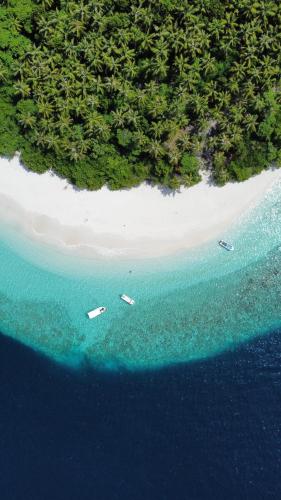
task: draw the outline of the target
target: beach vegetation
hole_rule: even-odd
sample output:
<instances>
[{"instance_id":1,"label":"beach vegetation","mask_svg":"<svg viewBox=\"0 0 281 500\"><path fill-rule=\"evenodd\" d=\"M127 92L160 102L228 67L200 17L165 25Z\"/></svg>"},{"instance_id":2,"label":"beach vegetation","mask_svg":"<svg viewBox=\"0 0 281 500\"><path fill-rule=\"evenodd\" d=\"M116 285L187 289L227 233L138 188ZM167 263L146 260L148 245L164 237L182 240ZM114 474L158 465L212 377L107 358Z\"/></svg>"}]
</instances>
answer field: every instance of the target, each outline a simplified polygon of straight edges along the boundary
<instances>
[{"instance_id":1,"label":"beach vegetation","mask_svg":"<svg viewBox=\"0 0 281 500\"><path fill-rule=\"evenodd\" d=\"M212 0L71 0L0 0L0 154L11 157L15 151L20 151L23 164L38 173L51 169L82 189L99 189L103 184L112 189L130 188L145 180L176 189L182 184L188 186L200 181L200 166L210 170L215 182L220 185L233 180L242 181L268 167L271 163L280 164L281 154L281 3L277 0L235 0L231 2Z\"/></svg>"}]
</instances>

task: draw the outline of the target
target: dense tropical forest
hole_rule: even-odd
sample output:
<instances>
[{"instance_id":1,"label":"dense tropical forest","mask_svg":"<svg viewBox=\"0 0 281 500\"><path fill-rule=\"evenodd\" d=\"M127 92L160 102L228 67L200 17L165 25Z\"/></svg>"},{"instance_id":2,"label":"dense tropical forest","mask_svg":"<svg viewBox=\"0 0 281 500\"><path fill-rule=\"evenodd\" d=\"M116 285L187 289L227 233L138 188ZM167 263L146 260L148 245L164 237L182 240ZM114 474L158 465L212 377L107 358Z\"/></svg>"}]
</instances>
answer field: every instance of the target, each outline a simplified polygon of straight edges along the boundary
<instances>
[{"instance_id":1,"label":"dense tropical forest","mask_svg":"<svg viewBox=\"0 0 281 500\"><path fill-rule=\"evenodd\" d=\"M20 150L23 163L32 170L39 172L51 169L81 188L96 189L106 184L112 189L131 187L146 179L173 188L198 182L202 165L210 169L216 182L221 185L230 180L243 180L260 171L271 163L281 164L281 2L277 0L131 0L0 0L0 154L10 157Z\"/></svg>"}]
</instances>

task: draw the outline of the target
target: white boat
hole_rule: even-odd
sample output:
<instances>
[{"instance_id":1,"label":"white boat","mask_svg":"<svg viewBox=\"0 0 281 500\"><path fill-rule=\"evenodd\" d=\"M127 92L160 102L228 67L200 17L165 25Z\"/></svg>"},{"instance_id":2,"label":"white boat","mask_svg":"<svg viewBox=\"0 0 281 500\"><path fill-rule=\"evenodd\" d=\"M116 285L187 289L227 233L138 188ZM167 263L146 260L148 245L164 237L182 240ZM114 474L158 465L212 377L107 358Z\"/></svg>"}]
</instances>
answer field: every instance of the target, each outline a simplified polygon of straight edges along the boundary
<instances>
[{"instance_id":1,"label":"white boat","mask_svg":"<svg viewBox=\"0 0 281 500\"><path fill-rule=\"evenodd\" d=\"M87 313L90 320L91 319L92 319L100 315L105 312L106 312L107 308L102 306L90 311Z\"/></svg>"},{"instance_id":2,"label":"white boat","mask_svg":"<svg viewBox=\"0 0 281 500\"><path fill-rule=\"evenodd\" d=\"M131 305L134 305L135 303L134 299L131 298L125 294L122 294L120 298L124 301Z\"/></svg>"},{"instance_id":3,"label":"white boat","mask_svg":"<svg viewBox=\"0 0 281 500\"><path fill-rule=\"evenodd\" d=\"M234 246L228 243L223 240L220 240L219 243L219 245L228 251L232 251L234 250Z\"/></svg>"}]
</instances>

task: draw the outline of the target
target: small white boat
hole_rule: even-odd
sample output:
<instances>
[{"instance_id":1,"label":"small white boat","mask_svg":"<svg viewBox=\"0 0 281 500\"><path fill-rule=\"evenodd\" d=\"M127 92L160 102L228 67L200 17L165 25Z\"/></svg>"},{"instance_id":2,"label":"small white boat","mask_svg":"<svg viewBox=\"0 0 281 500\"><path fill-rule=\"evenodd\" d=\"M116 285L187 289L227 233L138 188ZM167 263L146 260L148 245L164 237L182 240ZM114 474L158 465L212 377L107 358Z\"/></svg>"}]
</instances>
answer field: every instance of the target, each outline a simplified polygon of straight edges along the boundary
<instances>
[{"instance_id":1,"label":"small white boat","mask_svg":"<svg viewBox=\"0 0 281 500\"><path fill-rule=\"evenodd\" d=\"M102 306L90 311L87 313L90 320L91 319L92 319L100 315L105 312L106 312L107 308Z\"/></svg>"},{"instance_id":2,"label":"small white boat","mask_svg":"<svg viewBox=\"0 0 281 500\"><path fill-rule=\"evenodd\" d=\"M232 251L234 250L234 246L228 243L223 240L220 240L219 243L219 245L228 251Z\"/></svg>"},{"instance_id":3,"label":"small white boat","mask_svg":"<svg viewBox=\"0 0 281 500\"><path fill-rule=\"evenodd\" d=\"M134 299L131 298L125 294L122 294L120 298L124 301L131 305L134 305L135 303Z\"/></svg>"}]
</instances>

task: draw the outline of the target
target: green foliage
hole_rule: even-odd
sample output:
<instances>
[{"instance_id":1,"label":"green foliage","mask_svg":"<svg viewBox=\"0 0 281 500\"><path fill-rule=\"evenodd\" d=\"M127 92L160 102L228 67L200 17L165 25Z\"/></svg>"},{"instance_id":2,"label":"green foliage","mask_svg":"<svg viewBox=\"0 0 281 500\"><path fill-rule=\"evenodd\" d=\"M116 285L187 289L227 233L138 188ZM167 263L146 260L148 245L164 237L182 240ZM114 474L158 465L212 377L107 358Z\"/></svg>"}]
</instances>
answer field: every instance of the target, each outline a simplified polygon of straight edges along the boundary
<instances>
[{"instance_id":1,"label":"green foliage","mask_svg":"<svg viewBox=\"0 0 281 500\"><path fill-rule=\"evenodd\" d=\"M159 182L175 189L181 184L192 185L200 180L199 167L205 159L218 185L234 179L243 180L256 173L273 161L281 163L281 3L277 0L235 0L228 2L217 0L160 0L155 2L142 0L2 0L0 4L0 154L11 156L15 150L21 150L23 160L28 167L39 172L51 168L81 188L97 189L106 183L111 189L131 187L144 180Z\"/></svg>"},{"instance_id":2,"label":"green foliage","mask_svg":"<svg viewBox=\"0 0 281 500\"><path fill-rule=\"evenodd\" d=\"M55 160L53 155L48 154L40 152L37 148L35 149L31 147L27 142L21 149L21 159L26 167L33 171L37 173L43 173L50 169L55 168Z\"/></svg>"},{"instance_id":3,"label":"green foliage","mask_svg":"<svg viewBox=\"0 0 281 500\"><path fill-rule=\"evenodd\" d=\"M31 28L32 16L37 8L34 2L27 0L11 0L3 2L0 8L0 155L11 157L16 151L21 149L24 142L19 125L16 120L15 92L14 83L15 76L14 71L14 66L15 62L25 55L27 51L32 48L32 44L30 40L22 34L22 31ZM31 101L32 106L36 105Z\"/></svg>"},{"instance_id":4,"label":"green foliage","mask_svg":"<svg viewBox=\"0 0 281 500\"><path fill-rule=\"evenodd\" d=\"M159 179L161 183L165 184L169 184L169 180L171 176L172 172L172 168L168 163L163 160L159 160L155 165L154 174L156 178L156 180Z\"/></svg>"},{"instance_id":5,"label":"green foliage","mask_svg":"<svg viewBox=\"0 0 281 500\"><path fill-rule=\"evenodd\" d=\"M117 137L118 143L120 146L127 147L131 144L132 144L133 137L133 133L130 130L126 129L117 129Z\"/></svg>"},{"instance_id":6,"label":"green foliage","mask_svg":"<svg viewBox=\"0 0 281 500\"><path fill-rule=\"evenodd\" d=\"M199 163L198 159L194 156L188 153L185 153L182 158L181 161L180 167L180 171L182 175L189 174L198 173L199 169Z\"/></svg>"},{"instance_id":7,"label":"green foliage","mask_svg":"<svg viewBox=\"0 0 281 500\"><path fill-rule=\"evenodd\" d=\"M221 186L228 182L229 181L231 177L229 169L227 169L226 164L227 162L225 153L221 151L218 151L214 153L213 158L213 166L214 178L217 184Z\"/></svg>"},{"instance_id":8,"label":"green foliage","mask_svg":"<svg viewBox=\"0 0 281 500\"><path fill-rule=\"evenodd\" d=\"M82 189L95 190L100 189L103 185L105 181L102 171L99 171L94 163L87 160L82 160L71 165L71 175L70 180L76 184L78 188Z\"/></svg>"},{"instance_id":9,"label":"green foliage","mask_svg":"<svg viewBox=\"0 0 281 500\"><path fill-rule=\"evenodd\" d=\"M131 163L124 157L117 155L114 157L111 156L103 159L105 161L106 169L107 184L110 189L115 190L119 189L132 187L138 184L139 180L135 176L133 167Z\"/></svg>"},{"instance_id":10,"label":"green foliage","mask_svg":"<svg viewBox=\"0 0 281 500\"><path fill-rule=\"evenodd\" d=\"M265 168L269 165L269 160L272 160L276 158L269 157L270 153L266 144L262 144L255 141L248 143L241 143L234 157L234 160L231 161L229 167L235 178L239 181L243 181L256 174L261 172Z\"/></svg>"},{"instance_id":11,"label":"green foliage","mask_svg":"<svg viewBox=\"0 0 281 500\"><path fill-rule=\"evenodd\" d=\"M7 100L0 97L0 155L11 158L16 151L20 148L21 141L21 137L19 132L19 128L15 120L15 109L13 105Z\"/></svg>"},{"instance_id":12,"label":"green foliage","mask_svg":"<svg viewBox=\"0 0 281 500\"><path fill-rule=\"evenodd\" d=\"M244 181L251 177L253 174L253 169L250 167L244 167L234 161L232 162L231 163L231 167L234 173L237 180L241 182L242 181Z\"/></svg>"},{"instance_id":13,"label":"green foliage","mask_svg":"<svg viewBox=\"0 0 281 500\"><path fill-rule=\"evenodd\" d=\"M189 153L184 153L184 154L181 160L179 170L182 177L183 183L186 186L190 186L195 184L200 181L201 177L199 171L200 164L198 158L194 156Z\"/></svg>"}]
</instances>

